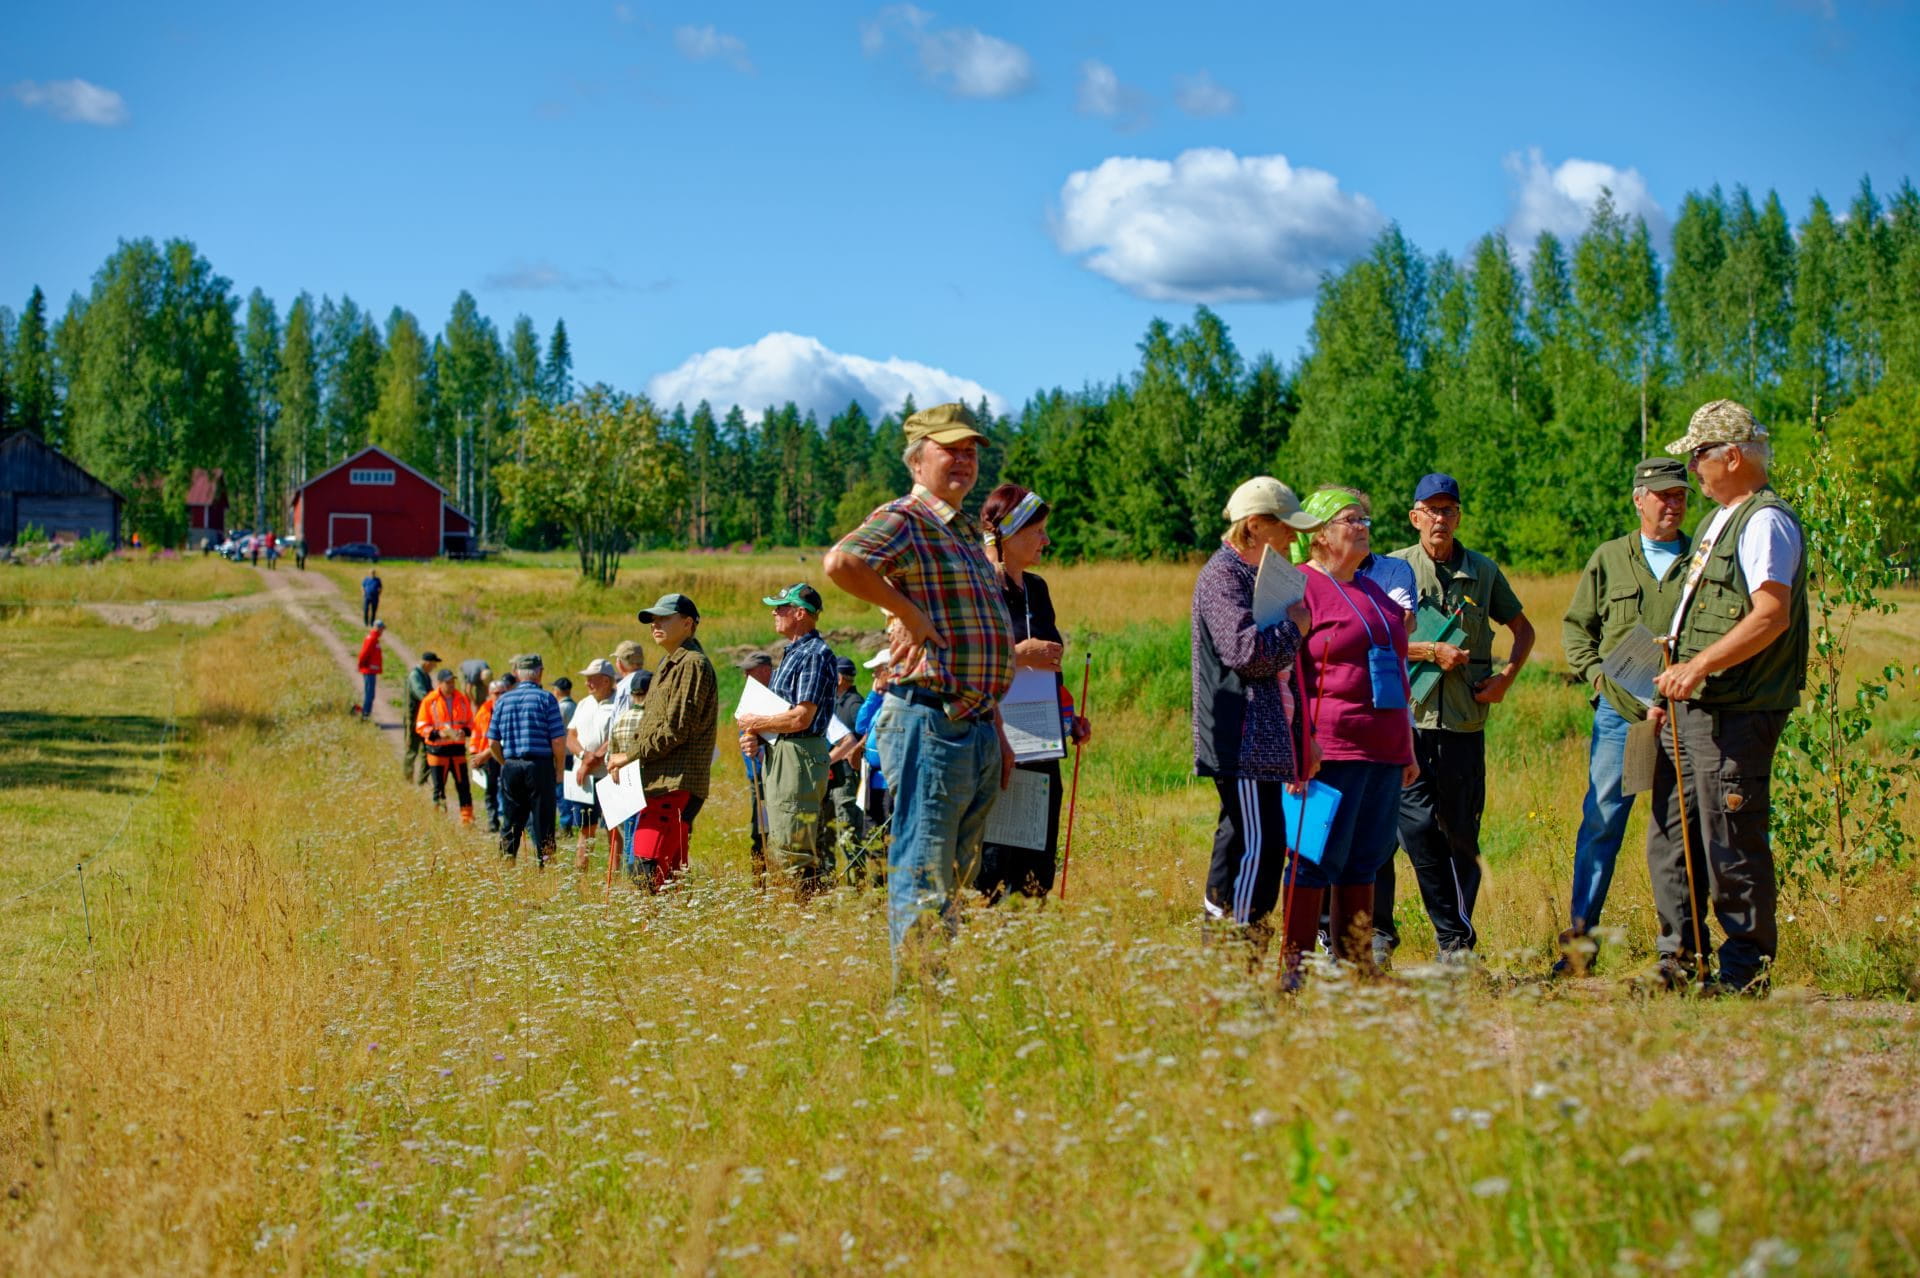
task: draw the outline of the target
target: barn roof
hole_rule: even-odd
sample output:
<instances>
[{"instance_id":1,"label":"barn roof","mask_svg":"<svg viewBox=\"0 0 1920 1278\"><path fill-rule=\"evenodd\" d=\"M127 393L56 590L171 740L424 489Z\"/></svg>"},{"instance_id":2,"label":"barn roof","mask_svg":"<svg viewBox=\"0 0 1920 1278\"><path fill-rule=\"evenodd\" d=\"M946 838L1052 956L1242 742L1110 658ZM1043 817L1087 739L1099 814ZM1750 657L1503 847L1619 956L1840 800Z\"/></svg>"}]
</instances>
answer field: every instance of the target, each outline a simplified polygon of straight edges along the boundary
<instances>
[{"instance_id":1,"label":"barn roof","mask_svg":"<svg viewBox=\"0 0 1920 1278\"><path fill-rule=\"evenodd\" d=\"M116 501L124 503L122 495L45 442L31 429L17 428L0 433L0 490L41 494L110 496Z\"/></svg>"},{"instance_id":2,"label":"barn roof","mask_svg":"<svg viewBox=\"0 0 1920 1278\"><path fill-rule=\"evenodd\" d=\"M211 506L219 500L219 494L224 476L224 472L217 468L210 471L204 468L194 468L185 503L190 506Z\"/></svg>"},{"instance_id":3,"label":"barn roof","mask_svg":"<svg viewBox=\"0 0 1920 1278\"><path fill-rule=\"evenodd\" d=\"M388 462L430 485L445 497L447 491L432 479L378 446L368 445L338 463L315 475L292 491L297 494L342 469L362 461L370 454L377 454Z\"/></svg>"}]
</instances>

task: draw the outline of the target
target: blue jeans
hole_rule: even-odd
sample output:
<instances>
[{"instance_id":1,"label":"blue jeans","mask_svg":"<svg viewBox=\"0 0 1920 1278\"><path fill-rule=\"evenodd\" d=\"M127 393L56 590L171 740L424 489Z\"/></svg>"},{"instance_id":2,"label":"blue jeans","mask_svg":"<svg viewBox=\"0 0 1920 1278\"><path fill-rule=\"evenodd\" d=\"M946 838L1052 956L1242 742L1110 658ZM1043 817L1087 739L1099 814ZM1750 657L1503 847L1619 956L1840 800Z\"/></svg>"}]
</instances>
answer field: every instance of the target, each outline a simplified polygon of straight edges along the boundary
<instances>
[{"instance_id":1,"label":"blue jeans","mask_svg":"<svg viewBox=\"0 0 1920 1278\"><path fill-rule=\"evenodd\" d=\"M1576 842L1571 895L1571 931L1581 935L1598 925L1635 796L1621 794L1622 769L1629 723L1603 696L1596 706L1590 746L1589 785Z\"/></svg>"},{"instance_id":2,"label":"blue jeans","mask_svg":"<svg viewBox=\"0 0 1920 1278\"><path fill-rule=\"evenodd\" d=\"M1316 778L1342 794L1321 861L1317 864L1301 858L1291 858L1293 884L1310 888L1374 885L1382 865L1389 861L1395 849L1403 767L1399 765L1356 761L1328 761L1321 766ZM1282 802L1298 805L1302 800L1289 795Z\"/></svg>"},{"instance_id":3,"label":"blue jeans","mask_svg":"<svg viewBox=\"0 0 1920 1278\"><path fill-rule=\"evenodd\" d=\"M890 938L896 961L910 933L927 930L937 918L950 936L957 927L959 902L978 874L988 813L999 794L1000 757L997 734L989 721L951 721L942 710L889 696L872 727L884 773L892 782L894 807L888 875Z\"/></svg>"},{"instance_id":4,"label":"blue jeans","mask_svg":"<svg viewBox=\"0 0 1920 1278\"><path fill-rule=\"evenodd\" d=\"M377 675L366 672L363 676L363 700L361 710L363 719L369 717L374 700Z\"/></svg>"}]
</instances>

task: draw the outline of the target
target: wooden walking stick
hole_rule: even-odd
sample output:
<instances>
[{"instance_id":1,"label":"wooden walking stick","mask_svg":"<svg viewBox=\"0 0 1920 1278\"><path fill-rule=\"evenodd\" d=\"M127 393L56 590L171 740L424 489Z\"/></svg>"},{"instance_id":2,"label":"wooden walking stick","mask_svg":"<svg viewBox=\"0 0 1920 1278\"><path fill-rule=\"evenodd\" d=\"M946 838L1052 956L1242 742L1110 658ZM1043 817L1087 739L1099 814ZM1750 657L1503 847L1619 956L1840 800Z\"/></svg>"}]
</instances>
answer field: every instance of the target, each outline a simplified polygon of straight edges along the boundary
<instances>
[{"instance_id":1,"label":"wooden walking stick","mask_svg":"<svg viewBox=\"0 0 1920 1278\"><path fill-rule=\"evenodd\" d=\"M1696 985L1705 986L1707 971L1707 956L1703 942L1703 926L1692 861L1692 847L1688 827L1685 775L1682 765L1681 747L1674 705L1669 697L1667 713L1675 772L1675 790L1679 805L1681 835L1688 896L1689 913L1695 945ZM1663 672L1672 667L1670 647L1673 640L1672 635L1660 639Z\"/></svg>"},{"instance_id":2,"label":"wooden walking stick","mask_svg":"<svg viewBox=\"0 0 1920 1278\"><path fill-rule=\"evenodd\" d=\"M1083 745L1083 741L1076 740L1067 823L1060 879L1060 898L1063 902L1066 896L1067 876L1070 860L1074 815L1077 804L1077 788ZM1091 650L1085 654L1082 695L1076 708L1079 716L1083 717L1086 708L1090 681Z\"/></svg>"}]
</instances>

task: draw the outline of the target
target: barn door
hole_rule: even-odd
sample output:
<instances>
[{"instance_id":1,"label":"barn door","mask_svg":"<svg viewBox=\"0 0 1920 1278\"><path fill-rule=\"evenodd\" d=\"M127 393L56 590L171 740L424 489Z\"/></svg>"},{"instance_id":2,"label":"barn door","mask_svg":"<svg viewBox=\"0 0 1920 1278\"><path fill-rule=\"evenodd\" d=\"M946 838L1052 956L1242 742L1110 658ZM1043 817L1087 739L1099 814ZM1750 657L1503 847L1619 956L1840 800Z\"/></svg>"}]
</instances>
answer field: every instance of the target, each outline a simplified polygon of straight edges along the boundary
<instances>
[{"instance_id":1,"label":"barn door","mask_svg":"<svg viewBox=\"0 0 1920 1278\"><path fill-rule=\"evenodd\" d=\"M372 542L372 516L367 514L329 513L328 549L352 542Z\"/></svg>"}]
</instances>

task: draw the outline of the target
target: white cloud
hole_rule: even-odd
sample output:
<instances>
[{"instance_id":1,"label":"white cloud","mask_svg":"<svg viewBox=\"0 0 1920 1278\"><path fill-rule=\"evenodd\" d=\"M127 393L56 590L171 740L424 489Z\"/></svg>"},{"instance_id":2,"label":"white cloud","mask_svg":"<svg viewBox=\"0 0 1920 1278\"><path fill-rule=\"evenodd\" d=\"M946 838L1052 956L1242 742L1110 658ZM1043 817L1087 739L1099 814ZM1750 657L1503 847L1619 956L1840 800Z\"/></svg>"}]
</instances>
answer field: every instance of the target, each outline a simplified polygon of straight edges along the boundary
<instances>
[{"instance_id":1,"label":"white cloud","mask_svg":"<svg viewBox=\"0 0 1920 1278\"><path fill-rule=\"evenodd\" d=\"M882 361L833 351L817 339L788 332L771 332L748 347L718 347L692 356L675 368L649 379L647 393L658 405L693 404L706 399L722 416L736 404L755 421L767 406L795 402L803 413L813 411L822 422L857 399L871 416L896 411L910 393L920 407L959 399L975 405L985 395L999 412L1005 401L976 382L928 365L895 357Z\"/></svg>"},{"instance_id":2,"label":"white cloud","mask_svg":"<svg viewBox=\"0 0 1920 1278\"><path fill-rule=\"evenodd\" d=\"M744 41L709 24L704 26L679 26L675 32L675 43L681 54L687 58L696 61L719 60L744 73L752 73L754 69Z\"/></svg>"},{"instance_id":3,"label":"white cloud","mask_svg":"<svg viewBox=\"0 0 1920 1278\"><path fill-rule=\"evenodd\" d=\"M1241 156L1221 148L1186 150L1173 161L1113 156L1093 169L1072 173L1063 185L1052 233L1062 251L1082 258L1083 265L1146 299L1205 303L1280 300L1312 295L1322 274L1363 253L1386 220L1367 197L1342 190L1335 175L1313 168L1295 168L1283 155Z\"/></svg>"},{"instance_id":4,"label":"white cloud","mask_svg":"<svg viewBox=\"0 0 1920 1278\"><path fill-rule=\"evenodd\" d=\"M64 121L110 127L128 123L130 115L124 99L114 91L75 77L74 79L40 82L25 80L14 83L9 90L11 96L28 108L44 110Z\"/></svg>"},{"instance_id":5,"label":"white cloud","mask_svg":"<svg viewBox=\"0 0 1920 1278\"><path fill-rule=\"evenodd\" d=\"M869 57L881 55L897 37L917 53L923 78L944 85L954 96L977 99L1000 99L1016 96L1031 87L1033 80L1032 60L1023 47L972 27L935 27L934 14L909 3L887 6L861 26L861 48Z\"/></svg>"},{"instance_id":6,"label":"white cloud","mask_svg":"<svg viewBox=\"0 0 1920 1278\"><path fill-rule=\"evenodd\" d=\"M640 284L628 283L602 268L569 272L546 261L519 264L486 275L480 284L483 289L493 291L550 291L573 292L607 291L653 293L663 292L672 287L672 279L659 279Z\"/></svg>"},{"instance_id":7,"label":"white cloud","mask_svg":"<svg viewBox=\"0 0 1920 1278\"><path fill-rule=\"evenodd\" d=\"M1543 231L1569 243L1585 231L1603 190L1610 192L1615 209L1628 218L1643 216L1657 244L1663 244L1670 229L1669 219L1651 195L1643 176L1634 168L1621 169L1607 163L1571 158L1549 170L1538 147L1524 153L1514 152L1505 157L1505 165L1515 182L1513 203L1506 227L1508 239L1516 255L1528 252Z\"/></svg>"},{"instance_id":8,"label":"white cloud","mask_svg":"<svg viewBox=\"0 0 1920 1278\"><path fill-rule=\"evenodd\" d=\"M1076 107L1081 114L1113 120L1117 129L1128 130L1140 128L1150 123L1150 100L1142 91L1121 81L1116 71L1106 63L1096 60L1088 60L1082 64L1076 96Z\"/></svg>"},{"instance_id":9,"label":"white cloud","mask_svg":"<svg viewBox=\"0 0 1920 1278\"><path fill-rule=\"evenodd\" d=\"M1191 116L1202 117L1224 116L1236 113L1240 107L1240 100L1237 94L1216 82L1208 71L1202 70L1195 75L1176 77L1175 101L1180 110Z\"/></svg>"}]
</instances>

